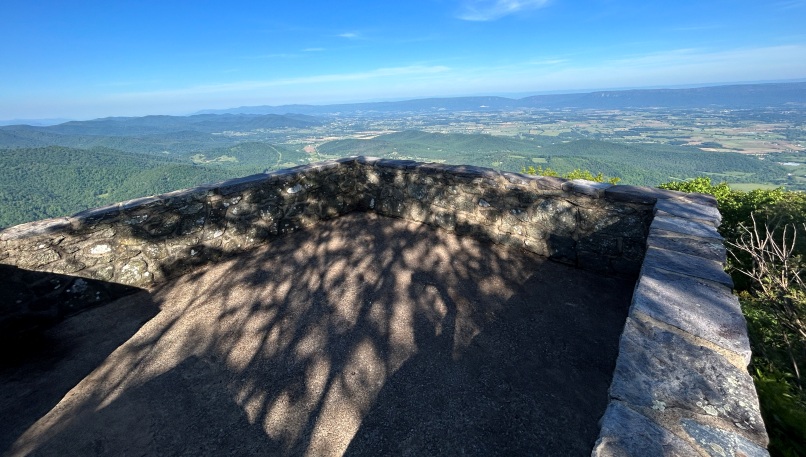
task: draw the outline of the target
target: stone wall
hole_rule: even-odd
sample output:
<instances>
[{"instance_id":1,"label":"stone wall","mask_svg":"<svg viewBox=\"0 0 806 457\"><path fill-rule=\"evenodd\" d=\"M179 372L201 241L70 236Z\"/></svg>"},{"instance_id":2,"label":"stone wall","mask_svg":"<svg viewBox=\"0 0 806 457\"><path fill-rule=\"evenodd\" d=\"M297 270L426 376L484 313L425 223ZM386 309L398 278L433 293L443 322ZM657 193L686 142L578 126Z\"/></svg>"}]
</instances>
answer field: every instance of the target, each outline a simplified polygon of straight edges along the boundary
<instances>
[{"instance_id":1,"label":"stone wall","mask_svg":"<svg viewBox=\"0 0 806 457\"><path fill-rule=\"evenodd\" d=\"M645 188L521 175L479 168L355 157L314 164L126 202L61 218L24 224L0 232L0 263L15 274L4 275L0 288L8 291L0 316L0 328L43 307L42 296L15 282L36 272L39 283L61 280L56 300L70 299L71 307L58 316L98 303L98 297L114 298L116 284L144 288L323 220L360 210L421 222L454 232L514 246L585 269L639 278L624 332L607 410L593 455L765 455L767 441L751 379L746 370L750 355L744 318L731 291L732 283L723 270L725 251L717 231L720 215L709 197Z\"/></svg>"},{"instance_id":2,"label":"stone wall","mask_svg":"<svg viewBox=\"0 0 806 457\"><path fill-rule=\"evenodd\" d=\"M125 202L106 207L88 210L70 217L23 224L0 232L0 262L23 269L72 275L144 288L185 272L201 264L234 254L325 219L356 211L367 211L427 223L441 228L512 245L588 269L632 276L640 269L652 206L641 202L626 202L606 197L603 185L497 172L487 169L374 159L359 157L319 163Z\"/></svg>"}]
</instances>

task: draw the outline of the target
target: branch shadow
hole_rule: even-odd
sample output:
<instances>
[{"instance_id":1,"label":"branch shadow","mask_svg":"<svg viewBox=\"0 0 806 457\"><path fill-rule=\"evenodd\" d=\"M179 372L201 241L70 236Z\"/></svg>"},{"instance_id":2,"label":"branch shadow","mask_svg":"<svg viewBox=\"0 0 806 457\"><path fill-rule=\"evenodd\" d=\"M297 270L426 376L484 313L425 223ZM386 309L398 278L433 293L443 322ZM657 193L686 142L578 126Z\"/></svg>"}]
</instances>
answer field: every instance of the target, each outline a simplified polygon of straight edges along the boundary
<instances>
[{"instance_id":1,"label":"branch shadow","mask_svg":"<svg viewBox=\"0 0 806 457\"><path fill-rule=\"evenodd\" d=\"M0 449L5 450L34 423L53 409L76 385L99 365L118 347L135 334L142 325L157 314L158 309L147 293L138 288L58 274L36 272L5 265L0 265L0 347L0 417L4 418L0 434Z\"/></svg>"},{"instance_id":2,"label":"branch shadow","mask_svg":"<svg viewBox=\"0 0 806 457\"><path fill-rule=\"evenodd\" d=\"M222 452L286 455L361 455L384 453L494 454L545 451L554 454L590 452L602 414L633 282L591 274L526 253L443 232L428 226L356 212L274 240L270 244L175 279L138 296L161 310L76 385L60 403L24 431L8 448L9 455L117 454L121 453L218 455Z\"/></svg>"}]
</instances>

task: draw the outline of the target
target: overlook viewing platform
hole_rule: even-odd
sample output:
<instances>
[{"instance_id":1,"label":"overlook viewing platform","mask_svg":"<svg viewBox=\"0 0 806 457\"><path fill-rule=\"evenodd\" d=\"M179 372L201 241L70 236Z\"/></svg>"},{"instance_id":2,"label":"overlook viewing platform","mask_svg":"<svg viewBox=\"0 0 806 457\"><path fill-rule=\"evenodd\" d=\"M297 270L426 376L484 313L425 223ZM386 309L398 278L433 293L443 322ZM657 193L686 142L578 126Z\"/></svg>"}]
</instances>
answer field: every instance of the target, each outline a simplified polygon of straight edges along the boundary
<instances>
[{"instance_id":1,"label":"overlook viewing platform","mask_svg":"<svg viewBox=\"0 0 806 457\"><path fill-rule=\"evenodd\" d=\"M92 455L103 454L272 455L584 455L590 453L603 414L633 282L585 272L525 252L460 237L411 222L359 213L320 223L315 230L297 232L271 244L74 317L47 334L49 346L3 381L6 424L1 443L13 455ZM40 396L50 390L49 403Z\"/></svg>"},{"instance_id":2,"label":"overlook viewing platform","mask_svg":"<svg viewBox=\"0 0 806 457\"><path fill-rule=\"evenodd\" d=\"M0 435L0 449L6 455L118 455L125 454L248 455L766 455L767 438L752 381L746 370L750 355L745 322L724 270L725 250L716 231L721 216L708 196L498 172L486 169L356 157L309 165L89 210L71 217L25 224L0 232L3 308L0 320L5 355L0 373L0 414L7 420Z\"/></svg>"}]
</instances>

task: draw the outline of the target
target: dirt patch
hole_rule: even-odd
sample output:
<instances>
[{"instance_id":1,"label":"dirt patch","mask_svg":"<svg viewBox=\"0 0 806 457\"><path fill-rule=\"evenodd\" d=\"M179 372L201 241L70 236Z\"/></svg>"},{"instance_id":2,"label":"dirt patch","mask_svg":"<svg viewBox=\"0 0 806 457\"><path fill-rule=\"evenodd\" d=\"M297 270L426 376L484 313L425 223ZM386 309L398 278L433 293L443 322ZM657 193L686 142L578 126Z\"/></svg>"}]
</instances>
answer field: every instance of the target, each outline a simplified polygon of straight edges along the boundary
<instances>
[{"instance_id":1,"label":"dirt patch","mask_svg":"<svg viewBox=\"0 0 806 457\"><path fill-rule=\"evenodd\" d=\"M0 372L0 415L13 421L0 432L0 443L8 455L390 455L588 455L597 436L633 283L591 274L526 253L460 237L417 224L365 214L355 214L319 224L238 257L182 277L153 290L74 317L48 332L51 352ZM76 342L70 328L121 330L104 347L91 338ZM135 313L158 306L160 313Z\"/></svg>"}]
</instances>

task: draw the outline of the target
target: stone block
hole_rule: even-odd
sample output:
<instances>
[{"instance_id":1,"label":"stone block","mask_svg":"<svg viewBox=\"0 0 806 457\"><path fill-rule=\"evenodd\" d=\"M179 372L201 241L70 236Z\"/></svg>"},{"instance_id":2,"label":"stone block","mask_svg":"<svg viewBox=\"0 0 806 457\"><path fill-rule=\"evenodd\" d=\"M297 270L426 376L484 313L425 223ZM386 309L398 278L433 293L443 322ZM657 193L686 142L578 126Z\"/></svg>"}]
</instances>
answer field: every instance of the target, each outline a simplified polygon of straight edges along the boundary
<instances>
[{"instance_id":1,"label":"stone block","mask_svg":"<svg viewBox=\"0 0 806 457\"><path fill-rule=\"evenodd\" d=\"M718 207L718 203L715 196L709 194L693 193L670 191L675 193L671 197L671 199L678 200L685 203L692 203L707 206Z\"/></svg>"},{"instance_id":2,"label":"stone block","mask_svg":"<svg viewBox=\"0 0 806 457\"><path fill-rule=\"evenodd\" d=\"M578 210L579 218L578 230L580 234L594 234L599 233L622 237L633 238L645 238L647 231L647 222L644 217L638 214L622 214L602 208L584 208L580 207Z\"/></svg>"},{"instance_id":3,"label":"stone block","mask_svg":"<svg viewBox=\"0 0 806 457\"><path fill-rule=\"evenodd\" d=\"M576 264L577 258L576 242L569 236L565 236L561 234L550 234L548 237L547 242L549 258L565 263Z\"/></svg>"},{"instance_id":4,"label":"stone block","mask_svg":"<svg viewBox=\"0 0 806 457\"><path fill-rule=\"evenodd\" d=\"M0 231L0 241L22 240L43 235L48 235L64 231L69 230L71 226L71 221L67 218L54 218L38 221L30 222L11 227Z\"/></svg>"},{"instance_id":5,"label":"stone block","mask_svg":"<svg viewBox=\"0 0 806 457\"><path fill-rule=\"evenodd\" d=\"M520 186L528 186L530 182L529 178L523 174L504 171L499 172L502 177L511 184L514 184Z\"/></svg>"},{"instance_id":6,"label":"stone block","mask_svg":"<svg viewBox=\"0 0 806 457\"><path fill-rule=\"evenodd\" d=\"M654 456L677 457L687 457L697 455L696 450L676 435L618 401L611 401L608 406L601 421L601 429L592 453L592 457L645 457Z\"/></svg>"},{"instance_id":7,"label":"stone block","mask_svg":"<svg viewBox=\"0 0 806 457\"><path fill-rule=\"evenodd\" d=\"M309 170L320 173L338 169L344 166L343 163L336 160L324 160L326 161L317 162L309 164Z\"/></svg>"},{"instance_id":8,"label":"stone block","mask_svg":"<svg viewBox=\"0 0 806 457\"><path fill-rule=\"evenodd\" d=\"M679 233L684 235L705 238L710 238L722 240L722 237L714 226L710 223L691 220L679 217L656 215L653 220L650 229L655 229Z\"/></svg>"},{"instance_id":9,"label":"stone block","mask_svg":"<svg viewBox=\"0 0 806 457\"><path fill-rule=\"evenodd\" d=\"M422 163L412 171L422 175L431 175L429 176L441 175L450 171L450 166L445 164L439 163Z\"/></svg>"},{"instance_id":10,"label":"stone block","mask_svg":"<svg viewBox=\"0 0 806 457\"><path fill-rule=\"evenodd\" d=\"M88 225L94 224L100 221L112 219L120 215L121 209L119 204L112 204L106 206L84 210L71 216L71 219L73 219L81 225L89 224Z\"/></svg>"},{"instance_id":11,"label":"stone block","mask_svg":"<svg viewBox=\"0 0 806 457\"><path fill-rule=\"evenodd\" d=\"M723 243L721 239L695 237L658 229L651 229L647 241L647 246L657 247L663 249L675 251L707 259L718 262L724 265L727 259L726 251Z\"/></svg>"},{"instance_id":12,"label":"stone block","mask_svg":"<svg viewBox=\"0 0 806 457\"><path fill-rule=\"evenodd\" d=\"M577 246L580 251L585 251L589 253L594 253L601 256L610 257L614 257L620 255L622 252L622 238L611 236L604 234L594 234L589 236L581 237L577 240Z\"/></svg>"},{"instance_id":13,"label":"stone block","mask_svg":"<svg viewBox=\"0 0 806 457\"><path fill-rule=\"evenodd\" d=\"M725 272L721 264L712 260L679 252L653 247L649 247L646 252L643 265L643 269L654 268L658 268L673 272L705 279L723 284L729 288L733 288L733 282L729 275Z\"/></svg>"},{"instance_id":14,"label":"stone block","mask_svg":"<svg viewBox=\"0 0 806 457\"><path fill-rule=\"evenodd\" d=\"M152 210L157 207L163 205L165 201L163 198L156 196L149 196L145 197L137 198L121 202L119 205L121 210L126 211L124 212L139 210Z\"/></svg>"},{"instance_id":15,"label":"stone block","mask_svg":"<svg viewBox=\"0 0 806 457\"><path fill-rule=\"evenodd\" d=\"M575 179L562 184L562 190L573 193L585 195L597 198L602 197L607 189L614 185L607 183L599 183L591 181L579 179Z\"/></svg>"},{"instance_id":16,"label":"stone block","mask_svg":"<svg viewBox=\"0 0 806 457\"><path fill-rule=\"evenodd\" d=\"M672 191L667 191L660 189L647 187L628 185L617 185L605 189L605 197L609 200L618 202L622 202L644 204L655 204L659 197L664 196L670 198L667 193Z\"/></svg>"},{"instance_id":17,"label":"stone block","mask_svg":"<svg viewBox=\"0 0 806 457\"><path fill-rule=\"evenodd\" d=\"M468 165L456 165L450 167L450 174L459 178L468 178L472 179L477 178L485 178L493 180L497 180L500 178L500 174L494 170L487 168L479 167Z\"/></svg>"},{"instance_id":18,"label":"stone block","mask_svg":"<svg viewBox=\"0 0 806 457\"><path fill-rule=\"evenodd\" d=\"M702 424L694 420L684 418L681 422L683 428L688 435L702 449L710 456L715 457L729 456L746 457L768 457L769 453L766 449L736 433L718 428Z\"/></svg>"},{"instance_id":19,"label":"stone block","mask_svg":"<svg viewBox=\"0 0 806 457\"><path fill-rule=\"evenodd\" d=\"M215 191L221 195L226 196L236 193L244 192L244 190L251 189L270 180L270 176L264 173L260 173L244 177L228 180L217 184Z\"/></svg>"},{"instance_id":20,"label":"stone block","mask_svg":"<svg viewBox=\"0 0 806 457\"><path fill-rule=\"evenodd\" d=\"M725 285L690 276L682 275L655 268L645 268L633 294L631 313L639 312L698 337L702 338L739 355L745 366L750 362L751 351L747 334L746 322L737 299Z\"/></svg>"},{"instance_id":21,"label":"stone block","mask_svg":"<svg viewBox=\"0 0 806 457\"><path fill-rule=\"evenodd\" d=\"M415 167L418 163L412 160L385 159L382 159L376 163L376 166L382 167L386 169L404 171L410 168Z\"/></svg>"},{"instance_id":22,"label":"stone block","mask_svg":"<svg viewBox=\"0 0 806 457\"><path fill-rule=\"evenodd\" d=\"M528 176L529 184L539 190L551 190L555 191L562 190L563 184L568 180L561 178L556 177L540 176Z\"/></svg>"},{"instance_id":23,"label":"stone block","mask_svg":"<svg viewBox=\"0 0 806 457\"><path fill-rule=\"evenodd\" d=\"M743 433L759 445L765 446L768 440L760 413L753 380L744 368L738 368L717 352L692 342L680 335L660 328L633 317L628 317L621 339L615 371L609 393L611 398L634 407L651 409L672 421L681 416L709 418L729 427L731 431ZM668 409L680 414L672 415L664 414Z\"/></svg>"},{"instance_id":24,"label":"stone block","mask_svg":"<svg viewBox=\"0 0 806 457\"><path fill-rule=\"evenodd\" d=\"M657 201L654 208L655 214L661 213L667 215L706 222L718 227L721 221L721 215L716 207L709 205L704 205L696 203L686 202L676 199L662 199Z\"/></svg>"},{"instance_id":25,"label":"stone block","mask_svg":"<svg viewBox=\"0 0 806 457\"><path fill-rule=\"evenodd\" d=\"M531 206L528 211L529 212L531 221L555 233L565 233L569 235L577 231L577 221L578 213L577 206L563 199L557 198L547 198Z\"/></svg>"}]
</instances>

